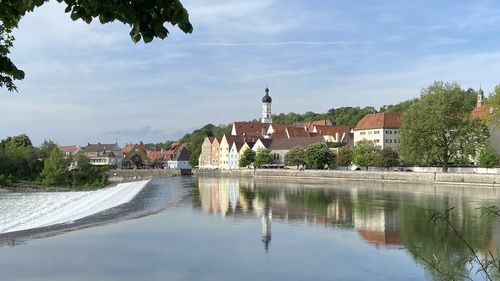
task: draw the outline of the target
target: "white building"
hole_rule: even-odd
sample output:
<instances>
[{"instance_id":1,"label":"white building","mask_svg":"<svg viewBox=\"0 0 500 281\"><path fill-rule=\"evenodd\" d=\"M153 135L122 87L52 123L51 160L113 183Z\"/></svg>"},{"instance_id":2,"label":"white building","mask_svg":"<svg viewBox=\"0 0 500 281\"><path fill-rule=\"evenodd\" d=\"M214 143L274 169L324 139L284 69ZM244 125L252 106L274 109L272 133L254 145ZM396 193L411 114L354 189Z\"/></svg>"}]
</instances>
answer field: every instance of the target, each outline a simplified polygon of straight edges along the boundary
<instances>
[{"instance_id":1,"label":"white building","mask_svg":"<svg viewBox=\"0 0 500 281\"><path fill-rule=\"evenodd\" d=\"M374 113L372 114L368 114L359 121L354 129L354 145L361 140L370 140L381 147L382 149L387 148L395 148L399 146L400 142L401 113Z\"/></svg>"}]
</instances>

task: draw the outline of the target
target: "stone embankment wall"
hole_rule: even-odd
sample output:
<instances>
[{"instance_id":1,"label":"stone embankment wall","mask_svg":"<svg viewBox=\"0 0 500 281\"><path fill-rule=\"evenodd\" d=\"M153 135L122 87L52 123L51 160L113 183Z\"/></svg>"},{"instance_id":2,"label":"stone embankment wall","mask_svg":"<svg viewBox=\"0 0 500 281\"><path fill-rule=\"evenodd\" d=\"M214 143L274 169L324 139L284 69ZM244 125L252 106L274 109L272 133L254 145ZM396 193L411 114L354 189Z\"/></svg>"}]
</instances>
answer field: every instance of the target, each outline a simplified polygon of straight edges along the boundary
<instances>
[{"instance_id":1,"label":"stone embankment wall","mask_svg":"<svg viewBox=\"0 0 500 281\"><path fill-rule=\"evenodd\" d=\"M347 171L325 170L288 170L282 169L278 170L270 169L244 170L210 170L193 170L193 175L220 176L235 176L240 177L244 176L253 177L293 177L300 178L323 179L361 180L368 181L387 181L417 183L444 184L461 184L484 185L500 187L500 175L490 174L447 173L423 172L396 172L390 171L386 172L378 171Z\"/></svg>"},{"instance_id":2,"label":"stone embankment wall","mask_svg":"<svg viewBox=\"0 0 500 281\"><path fill-rule=\"evenodd\" d=\"M108 174L108 180L111 182L120 182L125 181L138 180L149 179L159 177L167 177L185 175L190 175L192 170L170 169L146 169L144 170L110 170Z\"/></svg>"}]
</instances>

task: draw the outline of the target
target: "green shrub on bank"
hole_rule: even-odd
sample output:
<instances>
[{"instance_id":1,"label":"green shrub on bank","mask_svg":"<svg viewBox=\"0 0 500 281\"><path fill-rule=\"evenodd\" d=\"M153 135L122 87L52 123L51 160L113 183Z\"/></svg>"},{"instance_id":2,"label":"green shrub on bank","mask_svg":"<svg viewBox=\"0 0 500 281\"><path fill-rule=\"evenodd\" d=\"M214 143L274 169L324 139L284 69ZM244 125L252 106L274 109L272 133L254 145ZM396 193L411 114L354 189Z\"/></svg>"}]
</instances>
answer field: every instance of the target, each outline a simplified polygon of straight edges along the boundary
<instances>
[{"instance_id":1,"label":"green shrub on bank","mask_svg":"<svg viewBox=\"0 0 500 281\"><path fill-rule=\"evenodd\" d=\"M15 182L15 180L13 176L12 175L8 175L0 174L0 186L4 187L8 187L13 185Z\"/></svg>"},{"instance_id":2,"label":"green shrub on bank","mask_svg":"<svg viewBox=\"0 0 500 281\"><path fill-rule=\"evenodd\" d=\"M73 157L65 158L62 152L60 152L57 148L51 151L49 156L45 161L44 168L41 174L41 181L42 185L46 186L67 187L81 189L104 187L107 183L107 175L108 167L100 167L92 166L87 158L84 154L80 153Z\"/></svg>"}]
</instances>

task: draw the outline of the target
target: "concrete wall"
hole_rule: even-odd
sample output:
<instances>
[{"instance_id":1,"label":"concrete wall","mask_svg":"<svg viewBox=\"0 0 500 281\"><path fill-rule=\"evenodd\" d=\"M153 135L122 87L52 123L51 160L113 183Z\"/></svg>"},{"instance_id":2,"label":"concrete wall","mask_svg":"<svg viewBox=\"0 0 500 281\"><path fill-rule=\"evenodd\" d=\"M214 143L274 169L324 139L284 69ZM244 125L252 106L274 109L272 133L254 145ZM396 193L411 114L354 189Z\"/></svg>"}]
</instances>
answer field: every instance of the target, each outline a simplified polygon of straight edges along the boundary
<instances>
[{"instance_id":1,"label":"concrete wall","mask_svg":"<svg viewBox=\"0 0 500 281\"><path fill-rule=\"evenodd\" d=\"M147 169L143 170L110 170L108 173L109 178L107 179L111 182L120 182L130 180L136 180L149 179L157 177L179 176L180 175L191 174L191 170L169 169Z\"/></svg>"},{"instance_id":2,"label":"concrete wall","mask_svg":"<svg viewBox=\"0 0 500 281\"><path fill-rule=\"evenodd\" d=\"M247 169L241 170L224 171L218 170L193 170L193 175L220 176L251 177L270 177L303 178L355 180L368 181L390 181L414 183L449 184L458 185L458 184L485 185L493 187L500 187L500 175L492 174L478 174L456 173L434 173L426 172L418 173L414 172L372 171L347 171L325 170L308 170L268 169L259 169L255 170Z\"/></svg>"}]
</instances>

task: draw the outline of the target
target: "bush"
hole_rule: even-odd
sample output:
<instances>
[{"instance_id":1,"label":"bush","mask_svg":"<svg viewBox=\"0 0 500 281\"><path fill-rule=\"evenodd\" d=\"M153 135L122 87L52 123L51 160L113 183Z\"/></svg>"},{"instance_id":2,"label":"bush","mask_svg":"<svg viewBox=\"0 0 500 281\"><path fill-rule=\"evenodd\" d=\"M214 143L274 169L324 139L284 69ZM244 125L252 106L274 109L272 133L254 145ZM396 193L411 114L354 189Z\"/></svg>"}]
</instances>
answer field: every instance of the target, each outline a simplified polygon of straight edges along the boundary
<instances>
[{"instance_id":1,"label":"bush","mask_svg":"<svg viewBox=\"0 0 500 281\"><path fill-rule=\"evenodd\" d=\"M397 152L390 148L385 148L381 150L378 151L374 160L374 165L378 167L387 167L385 168L399 166L399 156Z\"/></svg>"},{"instance_id":2,"label":"bush","mask_svg":"<svg viewBox=\"0 0 500 281\"><path fill-rule=\"evenodd\" d=\"M357 142L354 147L352 153L352 160L353 164L366 167L371 166L375 164L375 160L380 149L380 147L370 140L362 140Z\"/></svg>"},{"instance_id":3,"label":"bush","mask_svg":"<svg viewBox=\"0 0 500 281\"><path fill-rule=\"evenodd\" d=\"M487 146L480 152L479 157L479 166L483 168L490 168L494 167L498 165L500 160L498 155L494 149L489 146Z\"/></svg>"}]
</instances>

